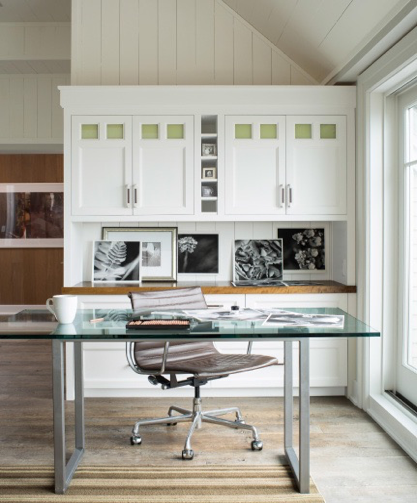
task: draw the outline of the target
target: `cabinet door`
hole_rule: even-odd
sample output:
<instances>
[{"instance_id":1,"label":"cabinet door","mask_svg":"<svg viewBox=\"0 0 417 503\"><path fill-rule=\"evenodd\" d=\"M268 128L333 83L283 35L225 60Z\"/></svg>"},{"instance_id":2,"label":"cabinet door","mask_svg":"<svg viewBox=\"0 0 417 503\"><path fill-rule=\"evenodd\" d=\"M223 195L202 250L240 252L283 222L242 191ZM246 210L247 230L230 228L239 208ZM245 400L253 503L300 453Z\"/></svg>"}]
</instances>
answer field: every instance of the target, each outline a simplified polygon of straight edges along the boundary
<instances>
[{"instance_id":1,"label":"cabinet door","mask_svg":"<svg viewBox=\"0 0 417 503\"><path fill-rule=\"evenodd\" d=\"M194 210L193 192L194 182L193 172L194 138L193 116L146 116L134 118L134 146L133 157L134 161L133 178L133 193L134 215L141 215L156 214L154 215L192 214Z\"/></svg>"},{"instance_id":2,"label":"cabinet door","mask_svg":"<svg viewBox=\"0 0 417 503\"><path fill-rule=\"evenodd\" d=\"M132 177L132 148L131 117L105 116L73 116L72 121L72 214L77 215L132 215L132 194L131 189Z\"/></svg>"},{"instance_id":3,"label":"cabinet door","mask_svg":"<svg viewBox=\"0 0 417 503\"><path fill-rule=\"evenodd\" d=\"M285 183L285 118L273 116L227 116L225 120L225 145L226 149L225 160L225 208L226 214L269 215L277 215L285 213L284 193Z\"/></svg>"},{"instance_id":4,"label":"cabinet door","mask_svg":"<svg viewBox=\"0 0 417 503\"><path fill-rule=\"evenodd\" d=\"M325 215L346 214L346 192L347 188L346 157L346 116L299 116L297 117L287 117L287 163L286 167L287 199L287 214L306 215Z\"/></svg>"}]
</instances>

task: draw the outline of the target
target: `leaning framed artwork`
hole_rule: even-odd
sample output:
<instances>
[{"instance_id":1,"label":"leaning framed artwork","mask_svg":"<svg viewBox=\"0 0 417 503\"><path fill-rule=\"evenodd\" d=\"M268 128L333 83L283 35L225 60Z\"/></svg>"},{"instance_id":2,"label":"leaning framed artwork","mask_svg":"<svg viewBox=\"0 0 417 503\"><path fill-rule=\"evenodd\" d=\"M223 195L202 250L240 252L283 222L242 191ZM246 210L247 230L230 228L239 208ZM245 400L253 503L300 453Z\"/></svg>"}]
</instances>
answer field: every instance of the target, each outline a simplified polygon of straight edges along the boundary
<instances>
[{"instance_id":1,"label":"leaning framed artwork","mask_svg":"<svg viewBox=\"0 0 417 503\"><path fill-rule=\"evenodd\" d=\"M92 282L111 282L134 283L140 283L141 279L141 243L137 241L132 242L120 240L116 241L102 240L93 242L93 263Z\"/></svg>"},{"instance_id":2,"label":"leaning framed artwork","mask_svg":"<svg viewBox=\"0 0 417 503\"><path fill-rule=\"evenodd\" d=\"M190 233L188 234L180 234L178 237L178 273L204 274L219 274L219 234L204 234Z\"/></svg>"},{"instance_id":3,"label":"leaning framed artwork","mask_svg":"<svg viewBox=\"0 0 417 503\"><path fill-rule=\"evenodd\" d=\"M25 248L30 247L55 248L63 246L63 212L64 196L62 183L8 183L0 185L0 248Z\"/></svg>"},{"instance_id":4,"label":"leaning framed artwork","mask_svg":"<svg viewBox=\"0 0 417 503\"><path fill-rule=\"evenodd\" d=\"M326 230L324 226L317 228L278 228L278 237L283 239L284 267L285 271L293 273L302 272L314 273L326 271L326 239L325 241Z\"/></svg>"},{"instance_id":5,"label":"leaning framed artwork","mask_svg":"<svg viewBox=\"0 0 417 503\"><path fill-rule=\"evenodd\" d=\"M129 241L141 241L141 281L177 281L177 227L103 227L102 232L102 240L120 241L124 240Z\"/></svg>"},{"instance_id":6,"label":"leaning framed artwork","mask_svg":"<svg viewBox=\"0 0 417 503\"><path fill-rule=\"evenodd\" d=\"M283 278L283 248L282 239L267 239L263 240L259 239L255 240L252 239L246 240L239 239L234 241L234 282L239 281L249 281L254 283L269 281L281 281Z\"/></svg>"}]
</instances>

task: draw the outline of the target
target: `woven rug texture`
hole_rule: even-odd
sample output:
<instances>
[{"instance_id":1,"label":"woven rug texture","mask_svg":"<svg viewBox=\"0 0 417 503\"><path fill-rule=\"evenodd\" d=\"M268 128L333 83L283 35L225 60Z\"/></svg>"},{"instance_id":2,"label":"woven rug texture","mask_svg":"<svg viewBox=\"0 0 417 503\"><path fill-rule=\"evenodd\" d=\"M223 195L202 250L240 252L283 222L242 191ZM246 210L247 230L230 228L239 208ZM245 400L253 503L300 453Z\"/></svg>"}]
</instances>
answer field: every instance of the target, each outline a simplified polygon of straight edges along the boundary
<instances>
[{"instance_id":1,"label":"woven rug texture","mask_svg":"<svg viewBox=\"0 0 417 503\"><path fill-rule=\"evenodd\" d=\"M249 503L273 503L277 502L296 503L323 503L324 499L311 479L310 494L299 494L295 488L294 479L288 466L216 466L178 467L105 467L101 466L79 467L65 496L54 494L53 467L0 467L0 502L17 503L88 503Z\"/></svg>"}]
</instances>

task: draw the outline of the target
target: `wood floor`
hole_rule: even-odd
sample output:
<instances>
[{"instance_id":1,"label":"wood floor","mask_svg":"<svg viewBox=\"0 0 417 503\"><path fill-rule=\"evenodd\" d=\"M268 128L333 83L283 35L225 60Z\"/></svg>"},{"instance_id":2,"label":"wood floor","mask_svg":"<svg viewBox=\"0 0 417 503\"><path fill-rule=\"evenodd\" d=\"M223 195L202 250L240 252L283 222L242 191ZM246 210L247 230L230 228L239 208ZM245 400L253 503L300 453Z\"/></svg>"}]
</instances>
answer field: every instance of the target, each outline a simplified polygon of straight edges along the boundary
<instances>
[{"instance_id":1,"label":"wood floor","mask_svg":"<svg viewBox=\"0 0 417 503\"><path fill-rule=\"evenodd\" d=\"M327 503L368 502L417 503L417 466L369 416L342 397L312 397L311 402L311 473ZM38 341L24 342L0 341L0 465L51 465L53 457L50 342ZM86 398L86 434L87 452L83 460L86 465L120 465L141 464L178 466L186 462L180 459L188 425L183 423L173 427L148 427L142 431L143 442L142 446L130 446L129 439L132 426L137 418L161 416L165 414L169 405L173 402L187 408L191 402L186 399L169 399L169 391L161 391L161 399L146 400L125 398L116 399ZM233 405L240 406L247 422L259 428L264 445L262 453L250 451L250 434L213 425L206 425L194 435L192 445L195 452L194 464L267 464L283 462L283 428L282 399L278 398L205 398L203 393L204 409ZM72 422L72 403L67 403L68 422ZM72 445L72 435L68 434L68 446Z\"/></svg>"}]
</instances>

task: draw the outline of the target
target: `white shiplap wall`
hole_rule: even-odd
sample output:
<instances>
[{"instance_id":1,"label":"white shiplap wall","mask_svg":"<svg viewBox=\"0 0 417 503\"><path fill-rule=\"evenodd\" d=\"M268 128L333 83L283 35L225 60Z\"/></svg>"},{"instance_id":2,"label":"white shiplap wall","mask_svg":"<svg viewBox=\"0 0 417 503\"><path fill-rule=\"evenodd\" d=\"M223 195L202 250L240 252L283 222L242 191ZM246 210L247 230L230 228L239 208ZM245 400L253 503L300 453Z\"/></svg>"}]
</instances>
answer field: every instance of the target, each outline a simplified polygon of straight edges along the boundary
<instances>
[{"instance_id":1,"label":"white shiplap wall","mask_svg":"<svg viewBox=\"0 0 417 503\"><path fill-rule=\"evenodd\" d=\"M57 88L60 85L70 85L70 76L66 74L26 75L0 75L0 143L25 143L37 141L41 143L63 143L63 112L59 102L59 92Z\"/></svg>"},{"instance_id":2,"label":"white shiplap wall","mask_svg":"<svg viewBox=\"0 0 417 503\"><path fill-rule=\"evenodd\" d=\"M72 85L201 84L253 84L300 85L318 83L220 0L73 0L72 23Z\"/></svg>"}]
</instances>

